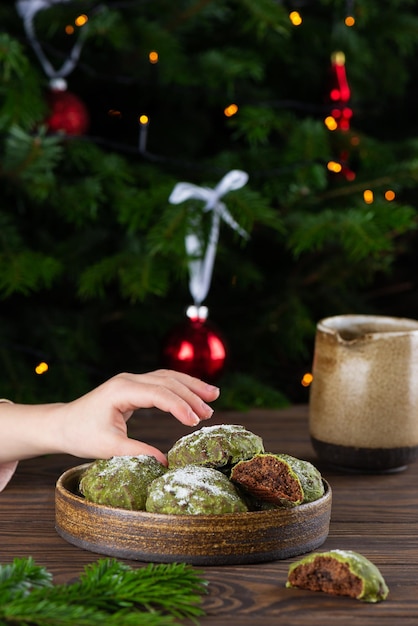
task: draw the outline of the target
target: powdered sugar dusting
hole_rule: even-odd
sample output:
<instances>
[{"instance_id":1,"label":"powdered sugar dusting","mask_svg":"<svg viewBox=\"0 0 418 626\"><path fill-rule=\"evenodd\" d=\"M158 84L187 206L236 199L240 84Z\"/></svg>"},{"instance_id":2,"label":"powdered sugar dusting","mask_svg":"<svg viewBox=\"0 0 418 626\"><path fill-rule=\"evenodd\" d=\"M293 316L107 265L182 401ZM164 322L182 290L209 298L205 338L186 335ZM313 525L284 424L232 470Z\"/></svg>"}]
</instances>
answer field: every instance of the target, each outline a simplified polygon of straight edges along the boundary
<instances>
[{"instance_id":1,"label":"powdered sugar dusting","mask_svg":"<svg viewBox=\"0 0 418 626\"><path fill-rule=\"evenodd\" d=\"M166 485L165 490L170 491L172 485L176 490L176 494L178 497L181 490L184 497L190 497L191 493L199 486L204 486L206 493L216 496L221 495L224 491L219 485L219 481L223 479L222 474L209 468L194 466L188 466L174 470L172 474L167 476L171 484Z\"/></svg>"},{"instance_id":2,"label":"powdered sugar dusting","mask_svg":"<svg viewBox=\"0 0 418 626\"><path fill-rule=\"evenodd\" d=\"M179 439L169 451L167 456L170 467L183 467L189 465L195 465L218 468L249 458L253 455L264 451L262 439L242 426L233 424L221 424L223 425L205 426Z\"/></svg>"},{"instance_id":3,"label":"powdered sugar dusting","mask_svg":"<svg viewBox=\"0 0 418 626\"><path fill-rule=\"evenodd\" d=\"M193 514L219 512L246 511L247 507L241 499L232 484L226 476L213 468L189 465L184 467L171 470L161 477L156 479L151 485L147 501L147 509L156 512Z\"/></svg>"},{"instance_id":4,"label":"powdered sugar dusting","mask_svg":"<svg viewBox=\"0 0 418 626\"><path fill-rule=\"evenodd\" d=\"M138 464L152 464L155 462L159 463L152 457L145 455L130 456L124 455L126 456L115 456L106 461L106 466L101 469L98 473L98 476L104 477L113 475L120 470L126 469L130 472L135 472L138 468Z\"/></svg>"},{"instance_id":5,"label":"powdered sugar dusting","mask_svg":"<svg viewBox=\"0 0 418 626\"><path fill-rule=\"evenodd\" d=\"M215 435L229 434L231 435L237 433L244 433L248 432L250 434L243 426L230 424L223 424L221 425L205 426L181 438L182 442L192 440L198 443L201 438L211 437Z\"/></svg>"}]
</instances>

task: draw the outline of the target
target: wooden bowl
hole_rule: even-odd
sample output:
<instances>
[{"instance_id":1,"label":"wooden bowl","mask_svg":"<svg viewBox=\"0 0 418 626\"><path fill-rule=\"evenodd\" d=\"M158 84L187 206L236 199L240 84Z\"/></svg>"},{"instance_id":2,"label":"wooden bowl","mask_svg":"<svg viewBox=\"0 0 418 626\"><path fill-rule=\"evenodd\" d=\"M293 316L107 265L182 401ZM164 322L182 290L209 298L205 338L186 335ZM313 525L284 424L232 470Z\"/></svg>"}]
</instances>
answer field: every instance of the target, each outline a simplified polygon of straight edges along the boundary
<instances>
[{"instance_id":1,"label":"wooden bowl","mask_svg":"<svg viewBox=\"0 0 418 626\"><path fill-rule=\"evenodd\" d=\"M58 480L55 493L56 527L58 534L70 543L87 550L110 556L149 562L184 562L197 565L221 565L263 562L284 559L312 551L321 545L328 536L331 511L332 495L330 485L324 480L325 495L316 501L287 509L215 515L169 515L127 510L89 502L79 494L78 487L81 474L88 464L67 470Z\"/></svg>"}]
</instances>

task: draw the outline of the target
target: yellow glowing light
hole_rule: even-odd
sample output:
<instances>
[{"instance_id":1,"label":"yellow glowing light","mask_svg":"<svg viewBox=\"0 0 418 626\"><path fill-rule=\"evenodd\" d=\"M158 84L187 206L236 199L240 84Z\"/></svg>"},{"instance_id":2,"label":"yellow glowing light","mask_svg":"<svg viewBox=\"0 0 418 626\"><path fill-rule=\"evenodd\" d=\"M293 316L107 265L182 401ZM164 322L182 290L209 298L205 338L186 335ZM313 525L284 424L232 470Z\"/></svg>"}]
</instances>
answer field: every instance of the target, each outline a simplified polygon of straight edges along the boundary
<instances>
[{"instance_id":1,"label":"yellow glowing light","mask_svg":"<svg viewBox=\"0 0 418 626\"><path fill-rule=\"evenodd\" d=\"M385 199L388 201L393 201L395 198L395 192L392 190L387 190L384 195Z\"/></svg>"},{"instance_id":2,"label":"yellow glowing light","mask_svg":"<svg viewBox=\"0 0 418 626\"><path fill-rule=\"evenodd\" d=\"M333 131L337 129L338 125L334 117L330 116L327 116L324 121L325 126L329 129L327 130Z\"/></svg>"},{"instance_id":3,"label":"yellow glowing light","mask_svg":"<svg viewBox=\"0 0 418 626\"><path fill-rule=\"evenodd\" d=\"M299 26L302 22L302 18L299 12L297 11L293 11L289 14L289 18L291 22L294 26Z\"/></svg>"},{"instance_id":4,"label":"yellow glowing light","mask_svg":"<svg viewBox=\"0 0 418 626\"><path fill-rule=\"evenodd\" d=\"M355 18L354 17L350 15L345 18L345 25L348 27L350 27L354 26L355 22Z\"/></svg>"},{"instance_id":5,"label":"yellow glowing light","mask_svg":"<svg viewBox=\"0 0 418 626\"><path fill-rule=\"evenodd\" d=\"M331 58L332 62L336 64L336 65L343 66L345 65L345 56L344 52L340 51L339 51L332 53Z\"/></svg>"},{"instance_id":6,"label":"yellow glowing light","mask_svg":"<svg viewBox=\"0 0 418 626\"><path fill-rule=\"evenodd\" d=\"M301 380L301 385L305 387L307 387L311 384L313 380L313 376L312 373L309 372L304 374Z\"/></svg>"},{"instance_id":7,"label":"yellow glowing light","mask_svg":"<svg viewBox=\"0 0 418 626\"><path fill-rule=\"evenodd\" d=\"M157 51L151 51L149 54L149 59L150 63L154 64L158 63L159 60L159 56Z\"/></svg>"},{"instance_id":8,"label":"yellow glowing light","mask_svg":"<svg viewBox=\"0 0 418 626\"><path fill-rule=\"evenodd\" d=\"M147 115L143 114L138 118L139 123L142 125L147 125L149 123L149 119Z\"/></svg>"},{"instance_id":9,"label":"yellow glowing light","mask_svg":"<svg viewBox=\"0 0 418 626\"><path fill-rule=\"evenodd\" d=\"M363 198L366 204L370 204L373 203L374 199L374 196L373 191L372 191L368 189L363 192Z\"/></svg>"},{"instance_id":10,"label":"yellow glowing light","mask_svg":"<svg viewBox=\"0 0 418 626\"><path fill-rule=\"evenodd\" d=\"M45 362L40 362L35 368L35 370L36 374L41 375L47 372L49 368L48 364Z\"/></svg>"},{"instance_id":11,"label":"yellow glowing light","mask_svg":"<svg viewBox=\"0 0 418 626\"><path fill-rule=\"evenodd\" d=\"M74 28L72 25L67 25L65 28L65 33L69 35L71 35L73 34L75 29Z\"/></svg>"},{"instance_id":12,"label":"yellow glowing light","mask_svg":"<svg viewBox=\"0 0 418 626\"><path fill-rule=\"evenodd\" d=\"M342 170L342 166L340 163L333 161L329 161L327 164L327 169L332 172L336 173L340 173Z\"/></svg>"},{"instance_id":13,"label":"yellow glowing light","mask_svg":"<svg viewBox=\"0 0 418 626\"><path fill-rule=\"evenodd\" d=\"M224 115L227 117L231 117L237 113L238 111L238 106L235 104L229 104L224 110Z\"/></svg>"},{"instance_id":14,"label":"yellow glowing light","mask_svg":"<svg viewBox=\"0 0 418 626\"><path fill-rule=\"evenodd\" d=\"M75 25L79 27L81 27L85 25L88 21L88 16L84 14L80 14L75 20Z\"/></svg>"}]
</instances>

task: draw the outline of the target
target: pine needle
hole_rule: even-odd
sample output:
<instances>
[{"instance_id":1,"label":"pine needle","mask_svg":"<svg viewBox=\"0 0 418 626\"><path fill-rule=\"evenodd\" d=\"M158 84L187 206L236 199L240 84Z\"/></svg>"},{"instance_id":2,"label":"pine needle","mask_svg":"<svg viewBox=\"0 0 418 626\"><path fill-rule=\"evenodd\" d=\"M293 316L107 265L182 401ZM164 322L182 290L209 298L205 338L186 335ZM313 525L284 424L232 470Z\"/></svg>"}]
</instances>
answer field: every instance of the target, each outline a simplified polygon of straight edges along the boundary
<instances>
[{"instance_id":1,"label":"pine needle","mask_svg":"<svg viewBox=\"0 0 418 626\"><path fill-rule=\"evenodd\" d=\"M206 591L207 584L191 566L184 564L151 564L145 567L134 569L114 559L102 559L87 566L76 582L66 585L52 585L52 575L44 568L39 566L30 557L26 559L15 559L12 564L0 566L0 626L91 626L101 625L120 626L170 626L176 623L178 619L190 619L197 623L197 618L205 613L200 605L202 596Z\"/></svg>"}]
</instances>

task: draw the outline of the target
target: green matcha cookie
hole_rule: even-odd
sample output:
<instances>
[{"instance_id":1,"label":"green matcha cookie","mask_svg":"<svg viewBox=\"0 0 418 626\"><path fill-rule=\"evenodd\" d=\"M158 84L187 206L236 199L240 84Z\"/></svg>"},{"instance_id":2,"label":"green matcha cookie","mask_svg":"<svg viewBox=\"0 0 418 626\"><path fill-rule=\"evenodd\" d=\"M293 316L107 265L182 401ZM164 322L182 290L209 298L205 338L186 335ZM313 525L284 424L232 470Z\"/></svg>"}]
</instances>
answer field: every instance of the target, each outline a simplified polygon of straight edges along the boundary
<instances>
[{"instance_id":1,"label":"green matcha cookie","mask_svg":"<svg viewBox=\"0 0 418 626\"><path fill-rule=\"evenodd\" d=\"M226 468L244 459L248 459L257 454L264 451L263 441L260 437L247 430L243 426L223 424L201 428L183 437L176 442L168 453L168 463L170 468L181 467L189 465L196 465L215 468Z\"/></svg>"},{"instance_id":2,"label":"green matcha cookie","mask_svg":"<svg viewBox=\"0 0 418 626\"><path fill-rule=\"evenodd\" d=\"M314 501L320 498L324 495L324 485L321 474L317 468L312 463L286 454L277 454L277 457L288 463L299 479L303 490L303 503Z\"/></svg>"},{"instance_id":3,"label":"green matcha cookie","mask_svg":"<svg viewBox=\"0 0 418 626\"><path fill-rule=\"evenodd\" d=\"M235 488L226 476L219 471L211 468L190 465L185 467L170 470L162 476L154 480L150 486L146 506L147 512L183 515L207 514L205 515L245 512L248 510L246 505L237 492Z\"/></svg>"},{"instance_id":4,"label":"green matcha cookie","mask_svg":"<svg viewBox=\"0 0 418 626\"><path fill-rule=\"evenodd\" d=\"M92 463L83 474L80 481L79 490L86 499L92 502L132 510L144 510L147 496L148 487L153 480L167 472L166 468L153 456L141 455L137 456L115 456L108 460L97 460Z\"/></svg>"},{"instance_id":5,"label":"green matcha cookie","mask_svg":"<svg viewBox=\"0 0 418 626\"><path fill-rule=\"evenodd\" d=\"M255 507L260 509L288 506L294 506L320 498L324 493L324 486L320 472L310 463L285 454L261 453L248 460L240 462L232 468L230 477L232 481L238 485L253 497L257 503Z\"/></svg>"},{"instance_id":6,"label":"green matcha cookie","mask_svg":"<svg viewBox=\"0 0 418 626\"><path fill-rule=\"evenodd\" d=\"M348 550L333 550L329 552L313 553L292 564L289 569L286 587L294 587L314 591L321 591L333 595L345 596L372 603L382 601L387 597L389 590L378 568L364 556L356 552Z\"/></svg>"},{"instance_id":7,"label":"green matcha cookie","mask_svg":"<svg viewBox=\"0 0 418 626\"><path fill-rule=\"evenodd\" d=\"M265 453L256 455L251 459L239 462L232 468L230 477L231 481L248 493L257 500L279 506L295 506L302 503L304 495L300 479L289 464L274 454Z\"/></svg>"}]
</instances>

